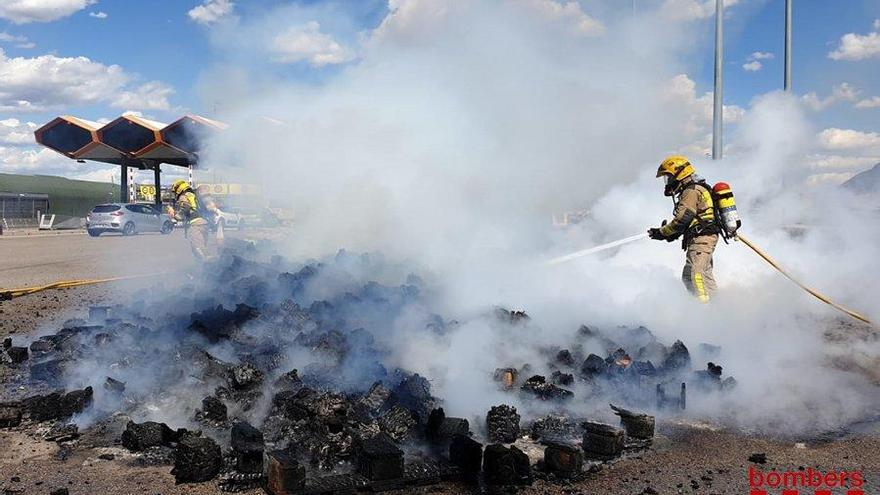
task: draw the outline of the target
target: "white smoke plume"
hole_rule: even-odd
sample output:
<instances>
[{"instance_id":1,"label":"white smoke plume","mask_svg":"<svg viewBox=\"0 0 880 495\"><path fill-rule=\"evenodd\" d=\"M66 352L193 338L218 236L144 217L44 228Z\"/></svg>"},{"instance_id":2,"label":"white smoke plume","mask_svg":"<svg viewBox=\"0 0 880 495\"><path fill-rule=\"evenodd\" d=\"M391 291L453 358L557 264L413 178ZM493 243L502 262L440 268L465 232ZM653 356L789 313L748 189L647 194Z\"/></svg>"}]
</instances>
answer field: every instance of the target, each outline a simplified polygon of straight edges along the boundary
<instances>
[{"instance_id":1,"label":"white smoke plume","mask_svg":"<svg viewBox=\"0 0 880 495\"><path fill-rule=\"evenodd\" d=\"M489 376L498 366L542 365L536 346L566 345L582 322L610 330L619 325L645 325L668 344L679 338L695 351L699 342L722 345L721 363L741 384L729 397L692 401L694 414L759 428L784 425L786 432L832 428L862 416L873 407L874 389L863 376L830 367L831 356L842 351L822 337L838 316L783 279L742 245L719 245L715 261L720 293L710 306L700 306L678 281L684 255L675 244L644 241L554 268L541 265L550 257L644 231L669 216L671 206L653 172L665 154L690 149L698 135L694 104L668 92L669 82L687 70L695 51L707 49L709 40L689 29L677 29L650 7L634 13L617 2L391 0L389 15L373 30L346 37L337 31L348 25L340 8L282 8L214 37L238 69L219 67L202 83L206 99L226 95L220 117L234 125L213 143L202 161L241 171L242 179L260 180L268 195L295 208L297 217L284 253L294 259L325 256L339 249L374 251L423 273L437 312L463 323L445 335L413 331L414 324L403 316L385 337L395 342L394 362L431 378L451 414L481 414L491 405L516 399L498 393ZM874 213L860 211L843 191L806 186L807 160L815 132L797 100L778 93L757 97L730 138L729 158L717 163L692 155L699 173L711 182L723 180L733 184L748 235L794 272L844 302L877 318L878 272L872 260L879 234ZM343 46L357 46L357 59L315 81L298 83L267 75L254 39L269 40L275 31L316 21ZM495 305L526 309L534 323L518 331L499 328L480 316ZM564 231L551 227L551 214L589 207L588 220ZM877 344L849 344L845 354L877 355ZM799 236L790 233L798 224L807 227Z\"/></svg>"}]
</instances>

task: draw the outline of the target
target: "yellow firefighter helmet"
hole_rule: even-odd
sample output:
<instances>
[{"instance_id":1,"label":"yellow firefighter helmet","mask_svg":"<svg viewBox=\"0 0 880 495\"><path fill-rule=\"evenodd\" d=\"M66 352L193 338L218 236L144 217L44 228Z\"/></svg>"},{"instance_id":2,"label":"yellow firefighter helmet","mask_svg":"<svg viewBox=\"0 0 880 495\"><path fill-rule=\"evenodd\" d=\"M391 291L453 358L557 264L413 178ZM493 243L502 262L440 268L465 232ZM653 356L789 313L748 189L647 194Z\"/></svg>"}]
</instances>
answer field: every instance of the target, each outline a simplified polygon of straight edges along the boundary
<instances>
[{"instance_id":1,"label":"yellow firefighter helmet","mask_svg":"<svg viewBox=\"0 0 880 495\"><path fill-rule=\"evenodd\" d=\"M674 181L679 182L692 175L695 173L694 168L686 157L678 155L672 155L664 159L658 168L656 177L661 178L659 177L667 176Z\"/></svg>"},{"instance_id":2,"label":"yellow firefighter helmet","mask_svg":"<svg viewBox=\"0 0 880 495\"><path fill-rule=\"evenodd\" d=\"M189 186L188 182L184 180L177 180L172 183L171 188L174 194L179 195L186 190Z\"/></svg>"}]
</instances>

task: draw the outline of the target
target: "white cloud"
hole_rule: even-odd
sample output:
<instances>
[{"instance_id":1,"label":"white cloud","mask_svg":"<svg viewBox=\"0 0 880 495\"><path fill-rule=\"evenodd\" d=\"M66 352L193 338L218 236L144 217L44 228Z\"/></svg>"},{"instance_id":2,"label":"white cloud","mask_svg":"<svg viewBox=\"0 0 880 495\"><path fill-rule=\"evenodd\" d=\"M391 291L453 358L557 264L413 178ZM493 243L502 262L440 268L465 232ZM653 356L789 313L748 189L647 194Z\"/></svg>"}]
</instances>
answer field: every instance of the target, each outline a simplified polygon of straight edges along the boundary
<instances>
[{"instance_id":1,"label":"white cloud","mask_svg":"<svg viewBox=\"0 0 880 495\"><path fill-rule=\"evenodd\" d=\"M859 151L880 154L880 135L876 132L866 132L849 129L829 128L820 132L818 138L819 144L823 149L832 150Z\"/></svg>"},{"instance_id":2,"label":"white cloud","mask_svg":"<svg viewBox=\"0 0 880 495\"><path fill-rule=\"evenodd\" d=\"M675 21L682 21L686 22L706 19L714 16L716 0L664 0L660 10L661 14L668 19ZM725 8L731 7L739 3L739 0L727 0L725 3Z\"/></svg>"},{"instance_id":3,"label":"white cloud","mask_svg":"<svg viewBox=\"0 0 880 495\"><path fill-rule=\"evenodd\" d=\"M320 31L320 24L314 20L303 25L291 27L274 37L270 48L276 61L284 63L291 63L306 61L316 67L347 62L355 58L353 51L338 42L331 36Z\"/></svg>"},{"instance_id":4,"label":"white cloud","mask_svg":"<svg viewBox=\"0 0 880 495\"><path fill-rule=\"evenodd\" d=\"M763 66L761 62L757 60L753 60L742 65L743 69L747 71L754 72L760 71Z\"/></svg>"},{"instance_id":5,"label":"white cloud","mask_svg":"<svg viewBox=\"0 0 880 495\"><path fill-rule=\"evenodd\" d=\"M872 97L863 99L859 101L855 104L855 108L863 109L876 108L880 108L880 96L874 96Z\"/></svg>"},{"instance_id":6,"label":"white cloud","mask_svg":"<svg viewBox=\"0 0 880 495\"><path fill-rule=\"evenodd\" d=\"M807 184L811 186L826 185L838 185L845 182L854 176L857 172L832 172L830 173L822 173L810 175L807 178Z\"/></svg>"},{"instance_id":7,"label":"white cloud","mask_svg":"<svg viewBox=\"0 0 880 495\"><path fill-rule=\"evenodd\" d=\"M226 17L231 15L234 9L235 4L229 0L205 0L202 4L193 8L188 11L188 16L195 22L205 25L209 25L217 22Z\"/></svg>"},{"instance_id":8,"label":"white cloud","mask_svg":"<svg viewBox=\"0 0 880 495\"><path fill-rule=\"evenodd\" d=\"M32 122L22 122L14 118L0 120L0 144L23 145L33 145L35 141L33 133L38 126Z\"/></svg>"},{"instance_id":9,"label":"white cloud","mask_svg":"<svg viewBox=\"0 0 880 495\"><path fill-rule=\"evenodd\" d=\"M107 12L99 11L97 12L90 12L88 16L99 19L106 19L108 16Z\"/></svg>"},{"instance_id":10,"label":"white cloud","mask_svg":"<svg viewBox=\"0 0 880 495\"><path fill-rule=\"evenodd\" d=\"M555 22L560 22L567 26L567 29L574 34L585 36L596 36L601 35L605 32L605 28L602 23L586 14L582 9L579 3L575 1L537 0L521 0L528 6L536 11L546 19Z\"/></svg>"},{"instance_id":11,"label":"white cloud","mask_svg":"<svg viewBox=\"0 0 880 495\"><path fill-rule=\"evenodd\" d=\"M111 102L111 106L118 108L133 108L149 110L167 110L171 108L168 97L175 93L174 89L170 86L164 83L157 81L153 81L144 84L132 91L123 91Z\"/></svg>"},{"instance_id":12,"label":"white cloud","mask_svg":"<svg viewBox=\"0 0 880 495\"><path fill-rule=\"evenodd\" d=\"M775 58L774 54L770 52L763 52L757 51L749 55L748 59L751 60L765 60L765 59L769 60Z\"/></svg>"},{"instance_id":13,"label":"white cloud","mask_svg":"<svg viewBox=\"0 0 880 495\"><path fill-rule=\"evenodd\" d=\"M23 36L16 36L4 31L0 31L0 42L20 42L27 41L27 38Z\"/></svg>"},{"instance_id":14,"label":"white cloud","mask_svg":"<svg viewBox=\"0 0 880 495\"><path fill-rule=\"evenodd\" d=\"M0 31L0 43L14 43L16 47L25 49L29 49L35 47L35 43L29 41L27 37L20 35L13 35L5 31Z\"/></svg>"},{"instance_id":15,"label":"white cloud","mask_svg":"<svg viewBox=\"0 0 880 495\"><path fill-rule=\"evenodd\" d=\"M829 58L836 60L858 61L880 56L880 23L880 19L874 21L873 26L875 30L864 35L853 33L849 33L842 36L836 49L828 54Z\"/></svg>"},{"instance_id":16,"label":"white cloud","mask_svg":"<svg viewBox=\"0 0 880 495\"><path fill-rule=\"evenodd\" d=\"M880 161L880 158L872 156L852 156L837 154L830 154L819 153L810 156L808 159L810 166L817 169L863 169L873 165Z\"/></svg>"},{"instance_id":17,"label":"white cloud","mask_svg":"<svg viewBox=\"0 0 880 495\"><path fill-rule=\"evenodd\" d=\"M848 83L844 82L833 87L831 94L824 98L820 98L814 91L806 94L801 97L802 102L809 108L814 111L820 111L825 109L838 102L843 101L853 102L857 100L860 93L860 91Z\"/></svg>"},{"instance_id":18,"label":"white cloud","mask_svg":"<svg viewBox=\"0 0 880 495\"><path fill-rule=\"evenodd\" d=\"M96 0L1 0L0 5L0 18L6 19L14 23L19 24L34 22L49 22L69 16L95 3Z\"/></svg>"},{"instance_id":19,"label":"white cloud","mask_svg":"<svg viewBox=\"0 0 880 495\"><path fill-rule=\"evenodd\" d=\"M699 96L696 90L696 84L687 74L679 74L668 81L664 89L664 97L667 102L681 109L683 115L687 115L689 120L685 124L684 131L687 139L691 139L692 143L682 148L687 153L700 155L705 153L711 145L711 133L713 117L714 103L713 93L709 91ZM723 105L723 120L725 124L734 124L741 121L745 115L745 109L736 105Z\"/></svg>"},{"instance_id":20,"label":"white cloud","mask_svg":"<svg viewBox=\"0 0 880 495\"><path fill-rule=\"evenodd\" d=\"M169 87L157 82L148 83L134 89L129 88L132 77L117 65L107 65L82 57L58 57L54 55L43 55L36 57L8 57L0 48L0 111L11 112L31 112L52 110L77 105L105 102L115 103L119 106L153 109L169 108L167 98L173 91Z\"/></svg>"}]
</instances>

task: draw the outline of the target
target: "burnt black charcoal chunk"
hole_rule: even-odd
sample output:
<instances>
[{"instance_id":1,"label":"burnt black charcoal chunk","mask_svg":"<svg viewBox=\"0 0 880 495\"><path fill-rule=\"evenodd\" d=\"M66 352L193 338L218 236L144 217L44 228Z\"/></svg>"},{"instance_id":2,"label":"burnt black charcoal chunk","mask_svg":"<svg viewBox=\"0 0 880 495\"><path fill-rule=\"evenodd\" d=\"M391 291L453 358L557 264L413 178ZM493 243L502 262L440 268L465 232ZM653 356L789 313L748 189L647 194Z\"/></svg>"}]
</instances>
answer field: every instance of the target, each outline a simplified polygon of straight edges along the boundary
<instances>
[{"instance_id":1,"label":"burnt black charcoal chunk","mask_svg":"<svg viewBox=\"0 0 880 495\"><path fill-rule=\"evenodd\" d=\"M528 456L514 445L508 448L500 444L493 444L486 447L483 459L483 469L487 482L491 485L530 485L532 481L531 465Z\"/></svg>"},{"instance_id":2,"label":"burnt black charcoal chunk","mask_svg":"<svg viewBox=\"0 0 880 495\"><path fill-rule=\"evenodd\" d=\"M64 372L68 364L67 360L59 358L37 363L31 363L30 368L30 374L32 379L46 382L52 384L61 384Z\"/></svg>"},{"instance_id":3,"label":"burnt black charcoal chunk","mask_svg":"<svg viewBox=\"0 0 880 495\"><path fill-rule=\"evenodd\" d=\"M267 487L270 493L277 495L281 495L301 489L305 487L306 477L305 467L301 465L289 451L282 450L278 450L268 453L268 476Z\"/></svg>"},{"instance_id":4,"label":"burnt black charcoal chunk","mask_svg":"<svg viewBox=\"0 0 880 495\"><path fill-rule=\"evenodd\" d=\"M495 316L501 321L505 323L512 324L527 322L530 318L525 311L519 310L509 310L498 306L495 310Z\"/></svg>"},{"instance_id":5,"label":"burnt black charcoal chunk","mask_svg":"<svg viewBox=\"0 0 880 495\"><path fill-rule=\"evenodd\" d=\"M544 465L547 470L554 473L558 476L565 478L569 478L582 472L583 464L583 453L579 447L570 444L556 443L550 443L546 448L544 452Z\"/></svg>"},{"instance_id":6,"label":"burnt black charcoal chunk","mask_svg":"<svg viewBox=\"0 0 880 495\"><path fill-rule=\"evenodd\" d=\"M444 408L436 408L431 411L428 418L426 428L426 436L429 441L436 443L440 438L440 429L444 420L446 419Z\"/></svg>"},{"instance_id":7,"label":"burnt black charcoal chunk","mask_svg":"<svg viewBox=\"0 0 880 495\"><path fill-rule=\"evenodd\" d=\"M381 481L402 478L404 473L403 451L399 449L387 435L381 433L372 438L362 441L358 451L357 466L357 472L368 479L374 481Z\"/></svg>"},{"instance_id":8,"label":"burnt black charcoal chunk","mask_svg":"<svg viewBox=\"0 0 880 495\"><path fill-rule=\"evenodd\" d=\"M6 352L13 364L19 364L27 360L29 356L27 347L12 346L6 349Z\"/></svg>"},{"instance_id":9,"label":"burnt black charcoal chunk","mask_svg":"<svg viewBox=\"0 0 880 495\"><path fill-rule=\"evenodd\" d=\"M254 308L244 304L237 304L235 311L231 311L227 310L221 305L216 306L215 308L192 314L189 328L204 335L210 340L215 341L228 338L237 331L240 326L249 320L255 318L260 315Z\"/></svg>"},{"instance_id":10,"label":"burnt black charcoal chunk","mask_svg":"<svg viewBox=\"0 0 880 495\"><path fill-rule=\"evenodd\" d=\"M767 462L767 458L766 453L753 453L748 457L748 461L754 463L760 464L764 464Z\"/></svg>"},{"instance_id":11,"label":"burnt black charcoal chunk","mask_svg":"<svg viewBox=\"0 0 880 495\"><path fill-rule=\"evenodd\" d=\"M246 473L258 473L262 472L264 441L262 432L249 424L244 422L240 422L233 425L231 433L231 445L236 455L237 462L236 467L239 472Z\"/></svg>"},{"instance_id":12,"label":"burnt black charcoal chunk","mask_svg":"<svg viewBox=\"0 0 880 495\"><path fill-rule=\"evenodd\" d=\"M401 442L408 438L418 422L411 411L400 406L395 406L379 419L379 423L380 429L391 437L394 441Z\"/></svg>"},{"instance_id":13,"label":"burnt black charcoal chunk","mask_svg":"<svg viewBox=\"0 0 880 495\"><path fill-rule=\"evenodd\" d=\"M293 370L282 375L276 380L275 384L279 389L284 390L296 390L302 386L302 381L298 373L298 369L293 369Z\"/></svg>"},{"instance_id":14,"label":"burnt black charcoal chunk","mask_svg":"<svg viewBox=\"0 0 880 495\"><path fill-rule=\"evenodd\" d=\"M582 431L577 422L565 416L559 415L549 414L534 421L531 426L530 433L531 438L535 440L539 440L543 443L547 442L566 443L572 442L580 438Z\"/></svg>"},{"instance_id":15,"label":"burnt black charcoal chunk","mask_svg":"<svg viewBox=\"0 0 880 495\"><path fill-rule=\"evenodd\" d=\"M520 433L520 417L515 407L504 405L499 405L491 408L486 417L486 425L488 437L492 442L507 443L512 443L517 439Z\"/></svg>"},{"instance_id":16,"label":"burnt black charcoal chunk","mask_svg":"<svg viewBox=\"0 0 880 495\"><path fill-rule=\"evenodd\" d=\"M654 376L656 373L656 369L650 361L634 361L631 366L632 370L639 375L650 376Z\"/></svg>"},{"instance_id":17,"label":"burnt black charcoal chunk","mask_svg":"<svg viewBox=\"0 0 880 495\"><path fill-rule=\"evenodd\" d=\"M455 435L467 435L470 433L468 420L463 418L446 417L440 427L439 436L442 442L448 441Z\"/></svg>"},{"instance_id":18,"label":"burnt black charcoal chunk","mask_svg":"<svg viewBox=\"0 0 880 495\"><path fill-rule=\"evenodd\" d=\"M238 422L233 425L231 432L231 446L235 451L247 453L254 452L262 452L264 448L264 440L262 432L246 422Z\"/></svg>"},{"instance_id":19,"label":"burnt black charcoal chunk","mask_svg":"<svg viewBox=\"0 0 880 495\"><path fill-rule=\"evenodd\" d=\"M539 375L535 375L524 383L521 389L524 392L533 395L542 400L566 400L573 396L572 392L552 384L546 383L545 377Z\"/></svg>"},{"instance_id":20,"label":"burnt black charcoal chunk","mask_svg":"<svg viewBox=\"0 0 880 495\"><path fill-rule=\"evenodd\" d=\"M227 407L221 400L213 396L208 396L203 399L202 404L202 411L205 418L209 420L222 422L227 420Z\"/></svg>"},{"instance_id":21,"label":"burnt black charcoal chunk","mask_svg":"<svg viewBox=\"0 0 880 495\"><path fill-rule=\"evenodd\" d=\"M195 482L203 482L212 479L219 473L222 466L222 455L220 447L211 439L202 437L188 436L179 443L174 453L174 467L171 472L175 477L176 483Z\"/></svg>"},{"instance_id":22,"label":"burnt black charcoal chunk","mask_svg":"<svg viewBox=\"0 0 880 495\"><path fill-rule=\"evenodd\" d=\"M374 412L379 410L385 403L391 395L392 392L383 386L381 382L375 382L366 394L361 398L360 402L370 410Z\"/></svg>"},{"instance_id":23,"label":"burnt black charcoal chunk","mask_svg":"<svg viewBox=\"0 0 880 495\"><path fill-rule=\"evenodd\" d=\"M23 414L23 408L21 402L4 402L0 404L0 428L14 427L20 425Z\"/></svg>"},{"instance_id":24,"label":"burnt black charcoal chunk","mask_svg":"<svg viewBox=\"0 0 880 495\"><path fill-rule=\"evenodd\" d=\"M232 369L229 376L229 383L232 388L239 390L245 390L252 389L260 385L263 379L263 373L248 362Z\"/></svg>"},{"instance_id":25,"label":"burnt black charcoal chunk","mask_svg":"<svg viewBox=\"0 0 880 495\"><path fill-rule=\"evenodd\" d=\"M571 352L567 349L563 349L558 352L556 356L556 362L561 365L570 367L574 366L574 358Z\"/></svg>"},{"instance_id":26,"label":"burnt black charcoal chunk","mask_svg":"<svg viewBox=\"0 0 880 495\"><path fill-rule=\"evenodd\" d=\"M585 422L582 447L587 457L593 459L609 459L617 456L622 453L625 442L625 435L623 430L606 424L591 422Z\"/></svg>"},{"instance_id":27,"label":"burnt black charcoal chunk","mask_svg":"<svg viewBox=\"0 0 880 495\"><path fill-rule=\"evenodd\" d=\"M452 463L460 468L467 478L474 478L479 474L482 463L482 444L465 435L453 435L449 449L449 456Z\"/></svg>"},{"instance_id":28,"label":"burnt black charcoal chunk","mask_svg":"<svg viewBox=\"0 0 880 495\"><path fill-rule=\"evenodd\" d=\"M31 343L30 348L31 352L38 353L43 353L50 352L56 349L55 345L51 341L43 339L39 339Z\"/></svg>"},{"instance_id":29,"label":"burnt black charcoal chunk","mask_svg":"<svg viewBox=\"0 0 880 495\"><path fill-rule=\"evenodd\" d=\"M69 495L69 490L66 488L60 488L54 490L50 492L50 495Z\"/></svg>"},{"instance_id":30,"label":"burnt black charcoal chunk","mask_svg":"<svg viewBox=\"0 0 880 495\"><path fill-rule=\"evenodd\" d=\"M290 391L283 391L276 394L273 398L273 407L287 419L294 421L305 419L309 417L309 412L305 405L301 402L302 392L310 389L305 389L298 392Z\"/></svg>"},{"instance_id":31,"label":"burnt black charcoal chunk","mask_svg":"<svg viewBox=\"0 0 880 495\"><path fill-rule=\"evenodd\" d=\"M5 337L3 341L3 346L2 344L3 349L7 349L11 347L12 347L12 338L10 337Z\"/></svg>"},{"instance_id":32,"label":"burnt black charcoal chunk","mask_svg":"<svg viewBox=\"0 0 880 495\"><path fill-rule=\"evenodd\" d=\"M621 424L625 430L628 437L640 439L650 439L654 437L655 423L655 417L642 413L638 413L617 407L612 404L610 406L614 413L619 416L621 420Z\"/></svg>"},{"instance_id":33,"label":"burnt black charcoal chunk","mask_svg":"<svg viewBox=\"0 0 880 495\"><path fill-rule=\"evenodd\" d=\"M654 363L664 363L669 354L669 350L662 344L655 341L647 344L639 349L636 355L636 359L643 361L650 361Z\"/></svg>"},{"instance_id":34,"label":"burnt black charcoal chunk","mask_svg":"<svg viewBox=\"0 0 880 495\"><path fill-rule=\"evenodd\" d=\"M669 372L673 372L690 370L691 366L691 361L689 352L686 346L678 339L670 348L670 352L663 364L664 371Z\"/></svg>"},{"instance_id":35,"label":"burnt black charcoal chunk","mask_svg":"<svg viewBox=\"0 0 880 495\"><path fill-rule=\"evenodd\" d=\"M72 440L78 437L79 433L77 425L70 423L58 422L53 425L51 429L42 436L46 441L64 442Z\"/></svg>"},{"instance_id":36,"label":"burnt black charcoal chunk","mask_svg":"<svg viewBox=\"0 0 880 495\"><path fill-rule=\"evenodd\" d=\"M58 392L54 392L47 395L30 397L22 401L25 410L30 417L37 421L42 421L66 418L83 411L92 401L93 390L90 386L85 389L72 391L65 394Z\"/></svg>"},{"instance_id":37,"label":"burnt black charcoal chunk","mask_svg":"<svg viewBox=\"0 0 880 495\"><path fill-rule=\"evenodd\" d=\"M561 385L570 385L574 382L574 378L572 374L564 373L556 369L551 375L551 379L554 384Z\"/></svg>"},{"instance_id":38,"label":"burnt black charcoal chunk","mask_svg":"<svg viewBox=\"0 0 880 495\"><path fill-rule=\"evenodd\" d=\"M595 375L604 373L607 368L607 364L603 358L595 354L590 354L583 363L581 367L581 374L585 377L591 377Z\"/></svg>"},{"instance_id":39,"label":"burnt black charcoal chunk","mask_svg":"<svg viewBox=\"0 0 880 495\"><path fill-rule=\"evenodd\" d=\"M424 424L427 420L428 416L436 401L436 400L431 394L431 389L430 384L427 379L417 374L413 374L402 381L393 391L393 399L398 404L412 411L415 415L418 422Z\"/></svg>"},{"instance_id":40,"label":"burnt black charcoal chunk","mask_svg":"<svg viewBox=\"0 0 880 495\"><path fill-rule=\"evenodd\" d=\"M104 389L108 391L113 393L120 394L125 391L125 383L115 379L111 377L106 377L104 385Z\"/></svg>"},{"instance_id":41,"label":"burnt black charcoal chunk","mask_svg":"<svg viewBox=\"0 0 880 495\"><path fill-rule=\"evenodd\" d=\"M166 424L150 421L139 424L131 421L126 425L126 430L122 433L121 440L123 446L132 451L142 451L152 447L169 444L175 438L175 432L170 429Z\"/></svg>"}]
</instances>

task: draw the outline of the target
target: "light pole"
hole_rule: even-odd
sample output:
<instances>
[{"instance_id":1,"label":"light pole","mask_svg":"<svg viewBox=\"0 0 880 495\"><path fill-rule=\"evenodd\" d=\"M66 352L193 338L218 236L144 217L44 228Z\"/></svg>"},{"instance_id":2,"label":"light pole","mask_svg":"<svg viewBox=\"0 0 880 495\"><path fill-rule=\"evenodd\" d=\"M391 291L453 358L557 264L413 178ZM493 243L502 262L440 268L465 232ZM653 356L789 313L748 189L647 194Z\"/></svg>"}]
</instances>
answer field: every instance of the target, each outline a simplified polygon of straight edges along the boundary
<instances>
[{"instance_id":1,"label":"light pole","mask_svg":"<svg viewBox=\"0 0 880 495\"><path fill-rule=\"evenodd\" d=\"M784 57L784 90L787 92L791 91L791 57L792 53L791 49L792 39L792 4L793 0L785 0L785 24Z\"/></svg>"},{"instance_id":2,"label":"light pole","mask_svg":"<svg viewBox=\"0 0 880 495\"><path fill-rule=\"evenodd\" d=\"M720 160L722 157L722 150L723 142L722 138L723 126L723 15L724 9L723 0L716 0L715 29L715 56L714 79L714 99L713 122L713 135L712 156L713 160Z\"/></svg>"}]
</instances>

